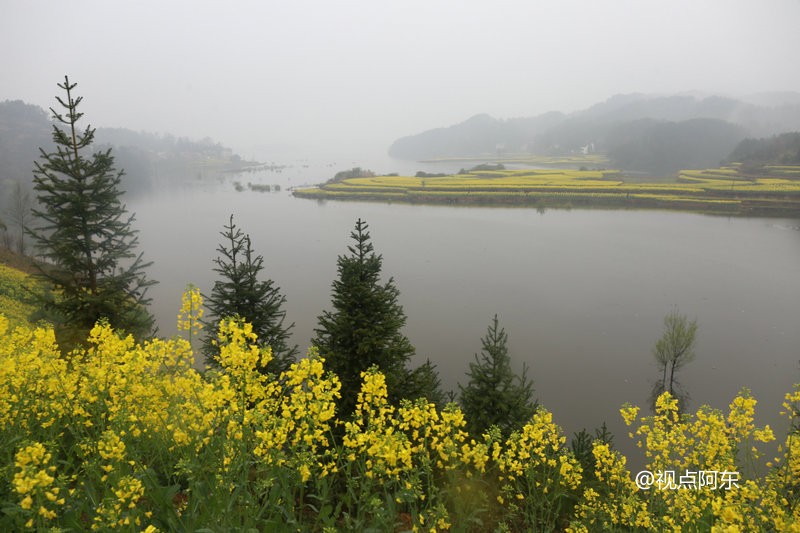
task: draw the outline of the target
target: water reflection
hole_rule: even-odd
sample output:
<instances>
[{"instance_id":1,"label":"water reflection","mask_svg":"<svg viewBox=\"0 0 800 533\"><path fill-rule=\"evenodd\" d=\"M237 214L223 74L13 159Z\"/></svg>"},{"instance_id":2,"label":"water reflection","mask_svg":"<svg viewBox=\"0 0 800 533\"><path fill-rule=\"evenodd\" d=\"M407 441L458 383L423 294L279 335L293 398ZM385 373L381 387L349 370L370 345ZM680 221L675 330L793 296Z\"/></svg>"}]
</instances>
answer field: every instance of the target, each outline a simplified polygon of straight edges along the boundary
<instances>
[{"instance_id":1,"label":"water reflection","mask_svg":"<svg viewBox=\"0 0 800 533\"><path fill-rule=\"evenodd\" d=\"M689 409L690 394L678 380L673 380L671 389L667 386L663 380L658 380L652 384L652 388L648 400L648 404L652 413L655 413L655 407L657 399L665 392L669 391L672 397L678 401L678 413L687 413Z\"/></svg>"}]
</instances>

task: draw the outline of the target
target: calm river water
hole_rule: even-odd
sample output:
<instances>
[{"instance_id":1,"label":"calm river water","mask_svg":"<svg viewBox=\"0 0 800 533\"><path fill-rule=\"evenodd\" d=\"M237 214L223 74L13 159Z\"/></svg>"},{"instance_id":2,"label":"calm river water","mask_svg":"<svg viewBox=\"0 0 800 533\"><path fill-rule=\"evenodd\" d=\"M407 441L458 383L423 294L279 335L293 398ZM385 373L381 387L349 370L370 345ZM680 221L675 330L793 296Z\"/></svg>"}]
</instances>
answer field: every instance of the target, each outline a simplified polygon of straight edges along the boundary
<instances>
[{"instance_id":1,"label":"calm river water","mask_svg":"<svg viewBox=\"0 0 800 533\"><path fill-rule=\"evenodd\" d=\"M246 174L129 200L147 259L154 261L148 276L161 282L150 292L162 335L172 335L183 288L191 282L208 294L214 281L213 264L220 231L231 213L265 259L266 273L286 294L288 322L295 322L294 340L304 350L308 345L319 314L330 306L330 285L336 274L336 257L345 252L354 223L359 216L369 223L375 251L383 255L383 275L394 276L408 320L405 332L416 348L418 363L429 357L438 367L445 389L455 389L480 347L480 340L495 312L509 336L510 351L515 365L528 364L539 401L550 410L568 434L607 422L623 452L632 448L617 411L625 401L646 406L650 388L659 375L651 350L662 332L664 315L676 308L698 321L697 359L679 372L678 379L689 394L691 410L704 403L724 410L740 388L749 387L758 401L759 422L772 424L780 435L785 429L777 415L782 397L800 378L800 220L718 217L659 211L553 210L427 206L349 202L322 202L293 198L287 186L324 181L340 168L299 162L283 171ZM282 192L235 191L232 181L282 185Z\"/></svg>"}]
</instances>

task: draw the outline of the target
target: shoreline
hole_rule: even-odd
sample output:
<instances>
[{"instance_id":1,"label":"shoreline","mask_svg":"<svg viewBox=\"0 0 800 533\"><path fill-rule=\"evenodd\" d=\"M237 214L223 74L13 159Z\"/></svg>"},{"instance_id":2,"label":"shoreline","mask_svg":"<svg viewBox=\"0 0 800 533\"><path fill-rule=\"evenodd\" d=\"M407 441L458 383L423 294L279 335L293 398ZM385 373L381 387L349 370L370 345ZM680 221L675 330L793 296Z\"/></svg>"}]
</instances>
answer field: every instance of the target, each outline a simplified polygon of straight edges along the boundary
<instances>
[{"instance_id":1,"label":"shoreline","mask_svg":"<svg viewBox=\"0 0 800 533\"><path fill-rule=\"evenodd\" d=\"M582 209L649 210L653 209L714 215L788 218L800 218L800 206L759 205L754 201L740 201L720 202L684 199L683 201L673 201L619 196L619 198L603 200L575 197L568 201L558 201L541 196L508 195L502 198L491 198L484 195L422 196L412 194L392 193L335 193L311 189L299 189L292 191L293 196L304 199L321 200L394 203L401 203L413 205L431 205L463 207L483 207L535 209L561 209L565 210Z\"/></svg>"}]
</instances>

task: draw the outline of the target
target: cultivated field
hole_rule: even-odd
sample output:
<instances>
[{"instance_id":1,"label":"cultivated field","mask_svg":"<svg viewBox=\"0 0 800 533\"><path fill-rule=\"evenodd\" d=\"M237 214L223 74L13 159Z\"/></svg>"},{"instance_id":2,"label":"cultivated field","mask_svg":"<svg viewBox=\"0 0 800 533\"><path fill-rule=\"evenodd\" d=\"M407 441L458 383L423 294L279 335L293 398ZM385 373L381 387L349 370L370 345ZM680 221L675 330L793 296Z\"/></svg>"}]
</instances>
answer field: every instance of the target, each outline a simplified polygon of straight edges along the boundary
<instances>
[{"instance_id":1,"label":"cultivated field","mask_svg":"<svg viewBox=\"0 0 800 533\"><path fill-rule=\"evenodd\" d=\"M519 205L563 208L580 207L661 208L732 214L747 214L792 216L800 214L800 166L767 166L754 171L735 165L716 169L686 170L670 180L642 182L619 171L611 170L528 169L514 170L480 170L439 177L385 176L349 178L328 182L315 188L294 190L294 196L310 198L386 201L398 201L414 203L501 205Z\"/></svg>"}]
</instances>

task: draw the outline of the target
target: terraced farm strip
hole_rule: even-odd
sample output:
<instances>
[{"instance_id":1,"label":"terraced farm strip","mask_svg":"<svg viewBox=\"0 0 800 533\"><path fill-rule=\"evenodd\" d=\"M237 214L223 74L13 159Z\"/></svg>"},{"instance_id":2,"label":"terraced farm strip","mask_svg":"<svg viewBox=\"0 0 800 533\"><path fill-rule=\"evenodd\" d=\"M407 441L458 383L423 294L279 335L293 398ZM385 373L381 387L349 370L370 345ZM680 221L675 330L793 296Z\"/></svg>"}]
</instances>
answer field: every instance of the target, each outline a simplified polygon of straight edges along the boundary
<instances>
[{"instance_id":1,"label":"terraced farm strip","mask_svg":"<svg viewBox=\"0 0 800 533\"><path fill-rule=\"evenodd\" d=\"M315 188L294 190L294 196L304 198L378 201L464 205L518 205L561 208L578 207L661 208L740 215L800 216L800 167L780 166L766 167L757 175L735 166L713 169L681 171L676 181L651 183L626 182L622 172L603 170L563 170L551 169L485 170L438 177L384 176L349 178L327 183Z\"/></svg>"}]
</instances>

